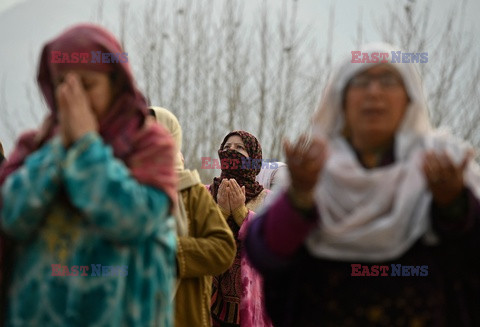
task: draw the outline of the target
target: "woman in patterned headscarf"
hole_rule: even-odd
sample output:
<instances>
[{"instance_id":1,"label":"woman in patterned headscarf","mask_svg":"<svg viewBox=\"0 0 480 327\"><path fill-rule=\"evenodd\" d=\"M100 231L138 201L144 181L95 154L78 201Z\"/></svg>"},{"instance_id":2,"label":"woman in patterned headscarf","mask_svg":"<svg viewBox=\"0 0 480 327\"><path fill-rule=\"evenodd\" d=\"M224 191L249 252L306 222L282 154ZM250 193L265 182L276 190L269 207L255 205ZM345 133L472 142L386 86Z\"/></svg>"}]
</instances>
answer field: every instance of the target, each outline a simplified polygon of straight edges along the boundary
<instances>
[{"instance_id":1,"label":"woman in patterned headscarf","mask_svg":"<svg viewBox=\"0 0 480 327\"><path fill-rule=\"evenodd\" d=\"M167 128L175 141L177 152L175 160L175 171L178 177L178 200L176 204L174 213L177 229L177 268L177 290L175 296L175 327L211 327L210 308L212 281L212 275L220 274L227 270L233 262L236 251L235 242L231 231L217 205L201 181L197 170L185 169L183 156L181 152L182 146L182 128L176 116L165 108L157 107L150 107L151 112L158 122Z\"/></svg>"},{"instance_id":2,"label":"woman in patterned headscarf","mask_svg":"<svg viewBox=\"0 0 480 327\"><path fill-rule=\"evenodd\" d=\"M237 244L237 253L233 264L228 271L221 275L214 277L213 285L212 306L211 310L213 322L213 326L243 326L254 327L271 326L270 320L266 315L263 306L262 283L260 278L251 267L243 252L243 240L246 228L267 195L267 191L256 181L256 177L260 171L262 158L262 151L259 141L251 134L244 131L233 131L226 136L222 142L218 153L222 166L222 172L209 187L211 194L217 203L234 234Z\"/></svg>"},{"instance_id":3,"label":"woman in patterned headscarf","mask_svg":"<svg viewBox=\"0 0 480 327\"><path fill-rule=\"evenodd\" d=\"M1 230L15 242L12 254L11 274L4 275L1 286L8 289L8 306L6 315L1 314L7 325L37 326L172 326L172 310L171 299L175 274L175 253L176 245L174 221L170 214L172 204L176 199L176 178L174 172L174 142L165 129L149 117L145 99L136 87L128 64L110 57L124 52L117 41L106 29L82 23L69 29L44 46L40 60L38 82L51 112L40 130L23 134L12 154L0 171L1 197ZM92 52L105 54L108 60L78 60L81 53L89 56ZM61 63L54 59L54 53L61 53Z\"/></svg>"}]
</instances>

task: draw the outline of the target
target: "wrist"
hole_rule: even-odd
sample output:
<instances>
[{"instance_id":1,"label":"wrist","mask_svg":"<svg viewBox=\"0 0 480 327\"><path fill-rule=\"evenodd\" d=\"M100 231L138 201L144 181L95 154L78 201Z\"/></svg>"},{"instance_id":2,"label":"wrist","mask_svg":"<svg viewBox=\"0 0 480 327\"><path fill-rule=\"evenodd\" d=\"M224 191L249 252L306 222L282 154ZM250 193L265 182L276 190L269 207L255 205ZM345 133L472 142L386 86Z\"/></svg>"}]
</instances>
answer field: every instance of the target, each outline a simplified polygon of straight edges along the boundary
<instances>
[{"instance_id":1,"label":"wrist","mask_svg":"<svg viewBox=\"0 0 480 327\"><path fill-rule=\"evenodd\" d=\"M289 199L291 203L294 207L303 211L306 211L311 209L314 207L314 203L313 190L307 191L300 191L296 189L292 186L290 186L287 191L287 194Z\"/></svg>"},{"instance_id":2,"label":"wrist","mask_svg":"<svg viewBox=\"0 0 480 327\"><path fill-rule=\"evenodd\" d=\"M238 226L241 226L243 222L248 214L248 210L244 204L242 204L242 205L233 210L232 211L232 215L234 219L234 220Z\"/></svg>"},{"instance_id":3,"label":"wrist","mask_svg":"<svg viewBox=\"0 0 480 327\"><path fill-rule=\"evenodd\" d=\"M222 214L226 217L228 217L230 214L230 210L219 205L220 210Z\"/></svg>"}]
</instances>

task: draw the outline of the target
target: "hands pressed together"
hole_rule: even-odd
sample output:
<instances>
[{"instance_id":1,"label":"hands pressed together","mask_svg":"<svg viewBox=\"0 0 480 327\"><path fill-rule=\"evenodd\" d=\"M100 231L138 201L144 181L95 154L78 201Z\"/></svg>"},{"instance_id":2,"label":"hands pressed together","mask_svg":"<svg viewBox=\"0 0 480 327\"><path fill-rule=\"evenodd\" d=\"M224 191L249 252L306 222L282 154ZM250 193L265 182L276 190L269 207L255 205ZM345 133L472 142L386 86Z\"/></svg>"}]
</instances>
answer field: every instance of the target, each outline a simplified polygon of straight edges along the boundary
<instances>
[{"instance_id":1,"label":"hands pressed together","mask_svg":"<svg viewBox=\"0 0 480 327\"><path fill-rule=\"evenodd\" d=\"M78 75L73 73L66 74L63 82L57 86L55 95L57 102L59 125L59 132L65 147L68 147L84 135L92 131L98 131L98 121L90 105L89 100Z\"/></svg>"},{"instance_id":2,"label":"hands pressed together","mask_svg":"<svg viewBox=\"0 0 480 327\"><path fill-rule=\"evenodd\" d=\"M245 188L243 185L241 188L235 179L223 179L219 187L217 195L217 202L221 209L226 212L230 213L230 214L238 208L245 205L246 198L245 193Z\"/></svg>"}]
</instances>

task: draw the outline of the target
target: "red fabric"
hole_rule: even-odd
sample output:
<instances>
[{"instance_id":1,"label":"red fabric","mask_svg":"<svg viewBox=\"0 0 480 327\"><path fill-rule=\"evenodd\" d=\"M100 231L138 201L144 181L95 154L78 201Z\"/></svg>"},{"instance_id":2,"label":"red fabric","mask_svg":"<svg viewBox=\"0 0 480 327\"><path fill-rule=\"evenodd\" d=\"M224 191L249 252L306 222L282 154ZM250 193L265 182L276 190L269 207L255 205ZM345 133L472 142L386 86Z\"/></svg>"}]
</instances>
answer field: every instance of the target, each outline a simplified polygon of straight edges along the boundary
<instances>
[{"instance_id":1,"label":"red fabric","mask_svg":"<svg viewBox=\"0 0 480 327\"><path fill-rule=\"evenodd\" d=\"M103 72L108 71L118 73L117 78L122 78L123 84L107 114L99 123L99 132L105 143L111 145L115 156L126 163L132 174L140 183L150 185L165 191L172 201L176 201L176 177L173 169L174 161L174 146L173 141L167 131L160 124L146 123L148 112L145 99L135 86L129 63L72 63L68 64L58 63L52 63L51 56L52 51L59 51L69 53L99 51L113 53L123 53L122 48L113 35L101 27L89 24L80 24L69 29L53 40L45 45L41 55L37 81L51 112L40 130L22 135L8 162L3 166L0 175L0 184L4 181L7 176L21 166L28 155L40 147L47 140L53 136L57 127L57 108L54 94L55 90L52 79L56 71L67 69L85 69Z\"/></svg>"}]
</instances>

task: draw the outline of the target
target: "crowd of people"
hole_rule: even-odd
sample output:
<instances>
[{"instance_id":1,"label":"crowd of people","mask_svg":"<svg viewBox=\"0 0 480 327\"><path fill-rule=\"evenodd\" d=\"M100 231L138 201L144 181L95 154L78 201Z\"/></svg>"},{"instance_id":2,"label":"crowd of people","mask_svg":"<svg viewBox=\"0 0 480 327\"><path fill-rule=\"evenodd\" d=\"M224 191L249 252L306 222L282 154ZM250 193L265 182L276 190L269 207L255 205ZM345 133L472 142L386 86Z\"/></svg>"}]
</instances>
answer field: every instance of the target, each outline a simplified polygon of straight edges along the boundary
<instances>
[{"instance_id":1,"label":"crowd of people","mask_svg":"<svg viewBox=\"0 0 480 327\"><path fill-rule=\"evenodd\" d=\"M284 326L480 326L480 169L473 158L473 147L448 134L439 132L430 124L421 78L413 63L352 63L348 56L335 67L307 132L293 142L283 141L286 162L276 164L276 169L222 167L221 175L203 184L196 169L190 170L182 154L182 127L172 111L156 106L150 107L137 87L128 62L52 62L52 51L67 53L124 53L119 43L109 31L92 24L75 25L45 45L40 57L37 81L50 112L38 130L22 134L12 152L5 157L1 147L0 186L0 326L238 326L247 327ZM260 140L245 130L226 131L218 149L218 159L241 162L246 159L263 160ZM364 46L362 53L382 53L397 50L389 45L380 43Z\"/></svg>"}]
</instances>

